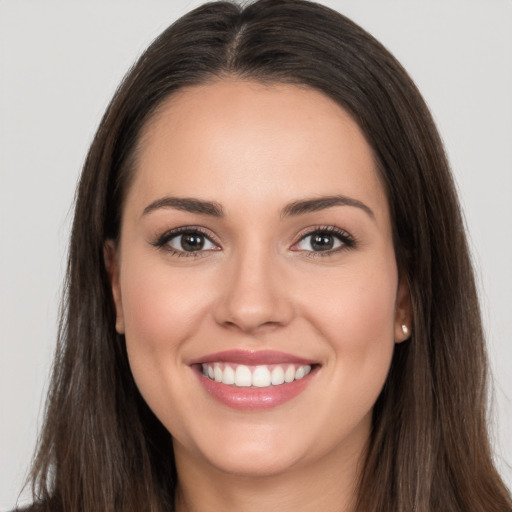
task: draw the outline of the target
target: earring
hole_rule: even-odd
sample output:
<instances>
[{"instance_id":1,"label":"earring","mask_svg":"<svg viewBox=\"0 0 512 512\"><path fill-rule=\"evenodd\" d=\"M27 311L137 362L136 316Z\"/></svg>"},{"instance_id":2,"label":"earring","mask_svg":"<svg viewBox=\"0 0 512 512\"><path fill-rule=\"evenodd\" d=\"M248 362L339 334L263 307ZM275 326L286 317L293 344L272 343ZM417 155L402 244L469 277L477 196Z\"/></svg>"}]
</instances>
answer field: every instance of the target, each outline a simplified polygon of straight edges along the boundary
<instances>
[{"instance_id":1,"label":"earring","mask_svg":"<svg viewBox=\"0 0 512 512\"><path fill-rule=\"evenodd\" d=\"M406 337L409 337L409 330L407 326L408 325L402 324L401 328L403 333Z\"/></svg>"}]
</instances>

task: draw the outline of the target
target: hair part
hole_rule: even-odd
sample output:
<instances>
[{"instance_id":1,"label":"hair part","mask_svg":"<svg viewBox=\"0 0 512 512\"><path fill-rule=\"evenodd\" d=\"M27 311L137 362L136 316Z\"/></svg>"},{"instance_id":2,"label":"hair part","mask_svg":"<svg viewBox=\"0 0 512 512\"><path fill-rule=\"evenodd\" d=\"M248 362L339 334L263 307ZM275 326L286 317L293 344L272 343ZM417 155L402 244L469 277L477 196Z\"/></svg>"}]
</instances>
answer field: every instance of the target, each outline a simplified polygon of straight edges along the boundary
<instances>
[{"instance_id":1,"label":"hair part","mask_svg":"<svg viewBox=\"0 0 512 512\"><path fill-rule=\"evenodd\" d=\"M242 7L229 2L215 2L203 5L176 21L151 44L122 82L104 116L89 151L78 188L70 246L63 309L44 427L32 471L34 499L44 510L72 512L157 511L172 510L176 480L171 436L144 402L131 375L123 336L115 332L115 310L104 260L104 242L118 239L123 205L134 171L141 134L165 100L182 89L229 77L260 82L297 84L319 90L340 104L360 126L373 151L390 205L395 250L400 273L409 283L414 314L413 337L396 347L389 376L374 408L373 427L359 487L358 510L372 512L391 510L398 512L512 511L510 498L493 465L486 428L486 355L473 273L455 188L439 136L422 97L403 68L379 42L343 15L317 4L301 0L260 0Z\"/></svg>"}]
</instances>

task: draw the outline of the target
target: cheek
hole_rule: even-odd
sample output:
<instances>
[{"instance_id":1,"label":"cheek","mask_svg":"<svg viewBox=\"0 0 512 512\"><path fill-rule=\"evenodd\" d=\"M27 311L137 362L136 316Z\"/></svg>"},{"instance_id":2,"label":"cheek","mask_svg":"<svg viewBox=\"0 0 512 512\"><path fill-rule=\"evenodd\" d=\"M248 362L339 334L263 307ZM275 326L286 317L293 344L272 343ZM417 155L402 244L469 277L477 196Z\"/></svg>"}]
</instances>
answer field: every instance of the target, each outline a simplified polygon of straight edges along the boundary
<instances>
[{"instance_id":1,"label":"cheek","mask_svg":"<svg viewBox=\"0 0 512 512\"><path fill-rule=\"evenodd\" d=\"M200 326L200 319L206 307L207 296L204 292L204 288L194 286L186 272L179 272L160 262L148 264L134 252L123 263L121 275L121 292L125 329L125 337L129 361L133 376L141 393L153 410L158 409L157 397L168 396L169 391L179 397L181 382L176 376L176 372L182 366L181 347L195 335Z\"/></svg>"},{"instance_id":2,"label":"cheek","mask_svg":"<svg viewBox=\"0 0 512 512\"><path fill-rule=\"evenodd\" d=\"M121 279L122 302L127 338L132 338L138 344L156 349L160 346L167 347L178 344L182 340L191 335L196 324L195 319L200 313L205 298L204 291L192 283L187 273L178 272L161 264L147 265L133 257L133 261L127 261L123 268Z\"/></svg>"},{"instance_id":3,"label":"cheek","mask_svg":"<svg viewBox=\"0 0 512 512\"><path fill-rule=\"evenodd\" d=\"M398 278L393 256L384 258L379 262L365 262L322 275L317 275L315 286L308 286L309 294L304 287L301 295L308 299L301 304L304 311L309 311L310 320L321 330L326 332L326 338L331 339L334 349L363 349L368 345L385 340L393 340L395 308Z\"/></svg>"},{"instance_id":4,"label":"cheek","mask_svg":"<svg viewBox=\"0 0 512 512\"><path fill-rule=\"evenodd\" d=\"M324 293L316 293L304 308L309 310L309 320L321 334L321 338L331 354L326 366L341 393L346 394L346 400L354 405L354 410L372 407L386 379L395 345L394 340L395 307L397 283L397 271L393 258L384 260L380 265L366 265L351 268L350 273L339 272L339 277L325 281Z\"/></svg>"}]
</instances>

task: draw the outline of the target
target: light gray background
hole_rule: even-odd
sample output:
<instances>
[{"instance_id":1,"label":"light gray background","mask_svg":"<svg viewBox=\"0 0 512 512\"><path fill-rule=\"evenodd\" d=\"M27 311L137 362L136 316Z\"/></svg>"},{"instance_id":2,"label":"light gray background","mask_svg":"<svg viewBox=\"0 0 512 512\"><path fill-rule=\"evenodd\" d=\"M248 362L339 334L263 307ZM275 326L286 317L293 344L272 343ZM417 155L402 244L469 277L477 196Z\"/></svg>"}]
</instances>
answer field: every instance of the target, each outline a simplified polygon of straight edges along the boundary
<instances>
[{"instance_id":1,"label":"light gray background","mask_svg":"<svg viewBox=\"0 0 512 512\"><path fill-rule=\"evenodd\" d=\"M72 200L78 173L97 124L120 78L149 42L173 20L200 2L194 1L91 0L83 1L0 0L0 401L0 511L14 506L34 447L56 335L57 312L64 266ZM497 462L508 485L512 486L512 36L512 0L333 0L323 2L353 18L383 42L401 61L415 79L430 106L447 147L464 206L481 292L484 318L495 380L493 420Z\"/></svg>"}]
</instances>

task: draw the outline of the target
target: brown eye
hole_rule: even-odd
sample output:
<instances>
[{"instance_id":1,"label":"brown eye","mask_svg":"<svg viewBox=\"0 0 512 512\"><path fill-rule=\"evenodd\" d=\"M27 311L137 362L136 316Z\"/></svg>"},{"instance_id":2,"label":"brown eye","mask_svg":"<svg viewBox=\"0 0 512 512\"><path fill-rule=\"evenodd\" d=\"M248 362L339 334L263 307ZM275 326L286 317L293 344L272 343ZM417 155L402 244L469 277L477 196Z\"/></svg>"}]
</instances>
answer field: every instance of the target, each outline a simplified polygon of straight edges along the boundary
<instances>
[{"instance_id":1,"label":"brown eye","mask_svg":"<svg viewBox=\"0 0 512 512\"><path fill-rule=\"evenodd\" d=\"M205 239L204 235L195 233L187 233L176 237L179 241L179 245L181 245L180 249L186 251L195 251L202 250L205 244Z\"/></svg>"},{"instance_id":2,"label":"brown eye","mask_svg":"<svg viewBox=\"0 0 512 512\"><path fill-rule=\"evenodd\" d=\"M209 251L215 251L220 250L220 247L212 241L210 237L196 229L180 229L179 231L175 230L166 233L160 237L157 241L152 244L159 248L165 249L178 255L194 255L194 253L199 253Z\"/></svg>"},{"instance_id":3,"label":"brown eye","mask_svg":"<svg viewBox=\"0 0 512 512\"><path fill-rule=\"evenodd\" d=\"M321 251L333 249L336 241L334 236L329 234L316 234L311 236L310 244L312 249L315 251Z\"/></svg>"},{"instance_id":4,"label":"brown eye","mask_svg":"<svg viewBox=\"0 0 512 512\"><path fill-rule=\"evenodd\" d=\"M344 245L345 241L341 240L339 235L323 231L318 231L307 235L302 238L297 245L297 249L304 251L324 252L336 249Z\"/></svg>"},{"instance_id":5,"label":"brown eye","mask_svg":"<svg viewBox=\"0 0 512 512\"><path fill-rule=\"evenodd\" d=\"M301 251L313 253L323 253L335 252L339 249L354 247L355 242L351 235L344 231L334 227L330 227L329 229L325 228L313 231L303 236L291 249L295 251Z\"/></svg>"}]
</instances>

